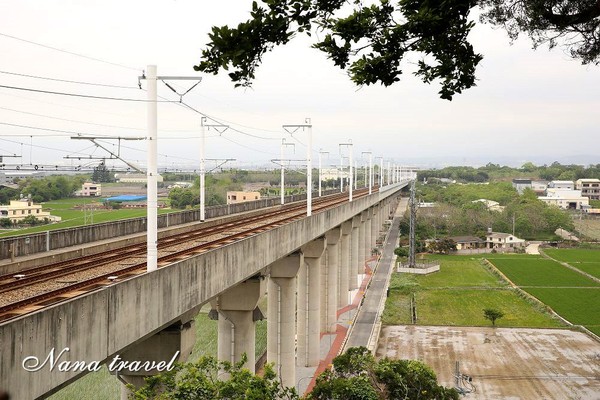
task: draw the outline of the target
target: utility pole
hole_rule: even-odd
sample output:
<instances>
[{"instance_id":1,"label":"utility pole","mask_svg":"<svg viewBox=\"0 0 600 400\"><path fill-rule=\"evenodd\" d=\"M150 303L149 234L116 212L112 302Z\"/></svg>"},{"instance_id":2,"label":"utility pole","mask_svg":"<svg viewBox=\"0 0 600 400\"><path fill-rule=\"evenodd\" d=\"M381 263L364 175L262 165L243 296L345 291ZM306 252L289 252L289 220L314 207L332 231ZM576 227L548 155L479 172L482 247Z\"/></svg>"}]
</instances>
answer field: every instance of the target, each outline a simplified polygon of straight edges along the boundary
<instances>
[{"instance_id":1,"label":"utility pole","mask_svg":"<svg viewBox=\"0 0 600 400\"><path fill-rule=\"evenodd\" d=\"M318 155L318 172L319 176L318 189L318 196L321 197L322 195L322 158L322 154L328 154L330 153L326 151L322 151L322 149L320 149Z\"/></svg>"},{"instance_id":2,"label":"utility pole","mask_svg":"<svg viewBox=\"0 0 600 400\"><path fill-rule=\"evenodd\" d=\"M157 228L158 203L157 198L157 178L158 174L157 163L157 80L194 80L198 81L188 92L201 81L201 77L163 77L157 76L157 65L147 65L147 75L138 76L138 83L141 89L141 80L146 79L148 84L147 91L147 126L148 130L147 143L147 247L147 271L153 271L157 269L157 243L158 239Z\"/></svg>"},{"instance_id":3,"label":"utility pole","mask_svg":"<svg viewBox=\"0 0 600 400\"><path fill-rule=\"evenodd\" d=\"M363 151L362 154L369 154L369 178L368 183L369 191L369 195L372 194L373 178L373 156L371 151ZM366 181L366 177L365 175L365 179Z\"/></svg>"},{"instance_id":4,"label":"utility pole","mask_svg":"<svg viewBox=\"0 0 600 400\"><path fill-rule=\"evenodd\" d=\"M286 143L286 139L282 137L282 141L280 149L280 160L281 164L280 181L280 205L284 205L285 199L285 195L284 174L284 150L285 146L293 146L295 152L295 144L291 143Z\"/></svg>"},{"instance_id":5,"label":"utility pole","mask_svg":"<svg viewBox=\"0 0 600 400\"><path fill-rule=\"evenodd\" d=\"M339 177L340 183L340 193L344 192L343 191L344 185L344 180L343 175L344 169L343 165L344 165L343 161L344 159L343 154L342 156L340 152L340 166L338 170Z\"/></svg>"},{"instance_id":6,"label":"utility pole","mask_svg":"<svg viewBox=\"0 0 600 400\"><path fill-rule=\"evenodd\" d=\"M384 172L383 174L384 168L384 161L383 157L376 157L380 159L380 163L379 180L379 187L381 188L383 185L383 180Z\"/></svg>"},{"instance_id":7,"label":"utility pole","mask_svg":"<svg viewBox=\"0 0 600 400\"><path fill-rule=\"evenodd\" d=\"M229 125L215 124L206 124L207 118L203 116L201 119L201 131L200 154L200 221L205 222L205 186L206 164L206 160L219 161L225 161L221 165L228 161L232 161L234 159L207 159L205 156L205 148L206 128L210 129L211 128L215 129L220 135L229 129Z\"/></svg>"},{"instance_id":8,"label":"utility pole","mask_svg":"<svg viewBox=\"0 0 600 400\"><path fill-rule=\"evenodd\" d=\"M412 180L411 184L409 205L410 209L410 215L409 238L409 268L415 268L416 266L415 254L416 240L416 230L415 232L416 222L417 206L415 198L415 180Z\"/></svg>"},{"instance_id":9,"label":"utility pole","mask_svg":"<svg viewBox=\"0 0 600 400\"><path fill-rule=\"evenodd\" d=\"M388 161L387 174L387 183L388 185L392 184L391 175L391 162Z\"/></svg>"},{"instance_id":10,"label":"utility pole","mask_svg":"<svg viewBox=\"0 0 600 400\"><path fill-rule=\"evenodd\" d=\"M342 160L343 160L342 149L342 147L348 147L349 151L349 175L348 173L349 179L349 202L353 202L353 144L351 140L350 139L347 143L343 143L339 144L340 150L340 155L342 156Z\"/></svg>"},{"instance_id":11,"label":"utility pole","mask_svg":"<svg viewBox=\"0 0 600 400\"><path fill-rule=\"evenodd\" d=\"M312 216L312 147L313 143L311 118L305 118L305 124L293 125L284 125L282 126L285 131L291 134L296 132L300 129L305 130L303 129L308 129L308 136L307 155L306 159L307 163L307 185L306 183L307 191L307 216Z\"/></svg>"}]
</instances>

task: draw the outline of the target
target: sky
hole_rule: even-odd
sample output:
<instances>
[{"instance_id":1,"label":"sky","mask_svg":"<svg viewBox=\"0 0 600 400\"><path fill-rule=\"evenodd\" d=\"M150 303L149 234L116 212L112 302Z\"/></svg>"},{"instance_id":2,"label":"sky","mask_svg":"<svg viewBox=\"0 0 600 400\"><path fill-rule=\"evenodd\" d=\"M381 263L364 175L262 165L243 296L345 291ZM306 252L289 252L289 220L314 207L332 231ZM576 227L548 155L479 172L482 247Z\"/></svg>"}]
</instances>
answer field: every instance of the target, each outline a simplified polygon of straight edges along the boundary
<instances>
[{"instance_id":1,"label":"sky","mask_svg":"<svg viewBox=\"0 0 600 400\"><path fill-rule=\"evenodd\" d=\"M567 56L561 49L533 48L527 37L511 44L505 32L479 23L470 36L475 49L485 57L477 69L478 85L455 97L451 102L439 99L437 84L427 85L407 72L401 82L391 87L373 86L358 88L320 52L310 48L311 38L302 36L266 55L251 89L235 88L225 73L215 76L194 72L212 25L236 24L247 19L252 1L239 0L97 1L38 0L0 1L0 85L81 95L146 100L146 92L138 88L138 78L147 65L157 65L158 76L197 76L203 80L182 99L196 112L177 103L180 97L159 81L159 96L169 102L158 103L158 137L159 167L173 169L196 169L200 162L200 112L209 116L208 124L225 124L231 127L221 134L212 128L207 131L206 158L231 160L227 167L277 167L271 160L280 158L281 138L296 146L286 146L285 157L300 165L306 157L308 131L299 131L291 137L281 125L303 124L310 117L313 137L313 166L319 149L323 150L323 165L340 164L340 143L353 142L353 158L364 165L369 151L377 161L426 167L452 165L484 165L489 162L518 166L529 160L537 164L558 162L582 164L600 163L598 124L600 105L600 66L585 66ZM86 165L99 162L85 158L108 156L107 152L86 140L73 140L71 135L141 137L146 136L146 104L142 102L96 99L34 92L0 87L0 154L21 156L3 159L5 164L42 165ZM146 164L145 141L121 141L100 139L102 145L140 167ZM167 81L182 94L194 81ZM407 71L418 60L407 60ZM122 166L120 161L106 163ZM62 82L66 80L93 84Z\"/></svg>"}]
</instances>

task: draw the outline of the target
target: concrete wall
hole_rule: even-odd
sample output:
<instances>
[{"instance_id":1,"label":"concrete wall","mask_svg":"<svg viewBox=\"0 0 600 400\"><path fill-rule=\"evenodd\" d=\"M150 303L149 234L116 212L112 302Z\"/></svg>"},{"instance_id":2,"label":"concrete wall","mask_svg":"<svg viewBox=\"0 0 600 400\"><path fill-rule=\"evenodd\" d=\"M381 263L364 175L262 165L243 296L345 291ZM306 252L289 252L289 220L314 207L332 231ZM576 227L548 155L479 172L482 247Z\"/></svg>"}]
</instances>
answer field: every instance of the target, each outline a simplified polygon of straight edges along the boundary
<instances>
[{"instance_id":1,"label":"concrete wall","mask_svg":"<svg viewBox=\"0 0 600 400\"><path fill-rule=\"evenodd\" d=\"M389 196L396 195L401 185L394 189L361 198L341 206L245 239L203 254L104 288L96 292L0 324L0 388L7 390L17 399L33 399L52 392L76 378L80 373L51 370L48 365L36 372L28 372L22 368L22 360L30 355L45 359L52 347L58 352L68 346L71 350L68 354L68 360L95 361L110 360L117 353L180 319L181 315L259 272L267 266Z\"/></svg>"},{"instance_id":2,"label":"concrete wall","mask_svg":"<svg viewBox=\"0 0 600 400\"><path fill-rule=\"evenodd\" d=\"M8 238L0 239L0 260L12 258L10 252L13 248L15 257L30 255L56 249L89 243L100 240L111 239L117 236L124 236L139 233L146 231L146 218L142 217L64 229L28 235L21 235ZM237 204L207 207L205 214L207 219L255 210L280 204L280 197ZM199 221L199 209L158 215L158 227L162 228ZM286 203L305 200L306 194L286 196ZM333 194L339 192L331 190L323 194Z\"/></svg>"}]
</instances>

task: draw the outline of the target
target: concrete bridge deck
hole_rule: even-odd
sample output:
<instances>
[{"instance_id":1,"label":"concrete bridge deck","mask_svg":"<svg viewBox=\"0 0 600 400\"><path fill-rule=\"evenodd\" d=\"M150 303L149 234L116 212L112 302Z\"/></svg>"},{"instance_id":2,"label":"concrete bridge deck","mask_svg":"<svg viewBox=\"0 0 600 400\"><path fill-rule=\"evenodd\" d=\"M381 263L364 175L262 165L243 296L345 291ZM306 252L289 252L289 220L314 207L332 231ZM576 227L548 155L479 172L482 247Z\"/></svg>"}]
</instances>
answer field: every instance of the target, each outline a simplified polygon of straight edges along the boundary
<instances>
[{"instance_id":1,"label":"concrete bridge deck","mask_svg":"<svg viewBox=\"0 0 600 400\"><path fill-rule=\"evenodd\" d=\"M80 371L62 371L47 364L37 372L26 371L23 367L23 359L36 356L39 360L45 360L53 348L56 355L63 349L70 348L63 358L73 361L102 362L148 338L179 321L183 322L202 305L249 278L258 274L271 264L297 251L303 246L378 204L391 201L407 183L403 182L385 187L380 191L334 208L199 255L107 287L97 291L23 316L0 325L0 387L8 389L16 399L32 399L50 394L85 373Z\"/></svg>"}]
</instances>

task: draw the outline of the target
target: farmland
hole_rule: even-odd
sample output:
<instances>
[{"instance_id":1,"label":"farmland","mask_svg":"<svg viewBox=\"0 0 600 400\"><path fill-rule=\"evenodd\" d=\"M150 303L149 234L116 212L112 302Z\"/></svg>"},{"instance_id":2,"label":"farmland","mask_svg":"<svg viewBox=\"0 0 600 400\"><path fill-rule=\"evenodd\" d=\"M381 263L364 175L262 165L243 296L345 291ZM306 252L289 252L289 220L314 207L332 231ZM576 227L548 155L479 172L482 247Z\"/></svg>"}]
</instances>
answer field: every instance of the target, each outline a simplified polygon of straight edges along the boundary
<instances>
[{"instance_id":1,"label":"farmland","mask_svg":"<svg viewBox=\"0 0 600 400\"><path fill-rule=\"evenodd\" d=\"M594 281L574 271L563 266L557 262L540 257L530 257L526 258L516 257L498 258L492 259L493 264L517 286L560 287L600 287L600 283Z\"/></svg>"},{"instance_id":2,"label":"farmland","mask_svg":"<svg viewBox=\"0 0 600 400\"><path fill-rule=\"evenodd\" d=\"M532 258L524 259L512 257L491 259L492 263L515 284L547 305L564 318L575 325L582 325L596 334L600 334L600 283L566 267L555 261L541 258ZM578 250L546 250L548 255L569 263L577 268L597 276L600 263L594 261L600 252L596 250Z\"/></svg>"},{"instance_id":3,"label":"farmland","mask_svg":"<svg viewBox=\"0 0 600 400\"><path fill-rule=\"evenodd\" d=\"M441 267L440 272L426 276L413 276L405 274L393 274L390 284L390 293L383 316L383 323L387 325L411 324L410 298L414 293L417 313L417 325L488 326L490 322L483 318L482 308L500 308L506 316L495 323L499 326L512 327L558 327L563 326L558 320L551 317L540 307L521 297L504 282L495 276L482 265L480 261L469 256L439 256Z\"/></svg>"}]
</instances>

